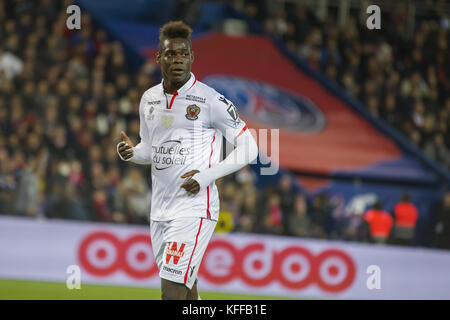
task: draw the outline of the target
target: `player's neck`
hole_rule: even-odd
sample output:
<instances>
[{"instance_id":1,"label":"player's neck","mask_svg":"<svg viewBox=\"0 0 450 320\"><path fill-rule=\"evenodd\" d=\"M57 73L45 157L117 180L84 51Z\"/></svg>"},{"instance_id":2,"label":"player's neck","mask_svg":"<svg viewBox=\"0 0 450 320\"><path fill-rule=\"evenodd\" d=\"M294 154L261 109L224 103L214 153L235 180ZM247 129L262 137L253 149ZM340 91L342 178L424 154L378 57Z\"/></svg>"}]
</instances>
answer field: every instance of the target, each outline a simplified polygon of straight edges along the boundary
<instances>
[{"instance_id":1,"label":"player's neck","mask_svg":"<svg viewBox=\"0 0 450 320\"><path fill-rule=\"evenodd\" d=\"M191 76L189 75L190 76L186 79L180 82L172 82L169 80L164 78L163 84L164 92L169 94L173 94L179 90L186 82L188 82Z\"/></svg>"}]
</instances>

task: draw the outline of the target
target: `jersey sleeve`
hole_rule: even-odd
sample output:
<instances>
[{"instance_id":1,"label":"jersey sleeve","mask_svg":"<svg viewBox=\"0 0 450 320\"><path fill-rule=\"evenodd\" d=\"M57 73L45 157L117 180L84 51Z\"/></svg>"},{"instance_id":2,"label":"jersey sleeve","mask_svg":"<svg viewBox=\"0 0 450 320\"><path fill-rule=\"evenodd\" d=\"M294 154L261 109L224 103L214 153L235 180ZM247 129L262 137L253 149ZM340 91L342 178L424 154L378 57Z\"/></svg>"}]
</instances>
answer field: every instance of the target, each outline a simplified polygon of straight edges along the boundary
<instances>
[{"instance_id":1,"label":"jersey sleeve","mask_svg":"<svg viewBox=\"0 0 450 320\"><path fill-rule=\"evenodd\" d=\"M139 107L140 125L140 135L141 141L149 145L149 132L145 119L144 110L145 100L144 96L146 95L143 95L141 99Z\"/></svg>"},{"instance_id":2,"label":"jersey sleeve","mask_svg":"<svg viewBox=\"0 0 450 320\"><path fill-rule=\"evenodd\" d=\"M141 140L138 145L133 148L133 152L134 154L130 161L139 164L151 164L151 145L149 139L149 131L145 120L144 109L145 101L144 94L141 99L139 108L140 124L140 136Z\"/></svg>"},{"instance_id":3,"label":"jersey sleeve","mask_svg":"<svg viewBox=\"0 0 450 320\"><path fill-rule=\"evenodd\" d=\"M247 128L246 123L240 119L237 109L233 103L220 94L216 94L212 100L210 112L211 122L212 127L216 128L221 131L222 135L231 143L235 145L236 138L242 134Z\"/></svg>"}]
</instances>

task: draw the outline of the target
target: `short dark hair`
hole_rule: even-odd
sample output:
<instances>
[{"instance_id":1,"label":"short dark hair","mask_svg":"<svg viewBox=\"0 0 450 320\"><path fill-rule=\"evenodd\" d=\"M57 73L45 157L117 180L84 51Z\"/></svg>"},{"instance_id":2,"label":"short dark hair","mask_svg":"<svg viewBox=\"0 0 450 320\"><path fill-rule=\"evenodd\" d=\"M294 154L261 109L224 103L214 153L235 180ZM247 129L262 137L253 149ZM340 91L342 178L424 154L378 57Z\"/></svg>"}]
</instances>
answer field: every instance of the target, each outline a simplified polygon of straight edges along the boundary
<instances>
[{"instance_id":1,"label":"short dark hair","mask_svg":"<svg viewBox=\"0 0 450 320\"><path fill-rule=\"evenodd\" d=\"M170 21L162 26L159 32L160 32L159 39L159 50L161 50L161 45L164 39L182 38L187 40L191 43L190 37L192 33L192 30L188 25L181 21Z\"/></svg>"}]
</instances>

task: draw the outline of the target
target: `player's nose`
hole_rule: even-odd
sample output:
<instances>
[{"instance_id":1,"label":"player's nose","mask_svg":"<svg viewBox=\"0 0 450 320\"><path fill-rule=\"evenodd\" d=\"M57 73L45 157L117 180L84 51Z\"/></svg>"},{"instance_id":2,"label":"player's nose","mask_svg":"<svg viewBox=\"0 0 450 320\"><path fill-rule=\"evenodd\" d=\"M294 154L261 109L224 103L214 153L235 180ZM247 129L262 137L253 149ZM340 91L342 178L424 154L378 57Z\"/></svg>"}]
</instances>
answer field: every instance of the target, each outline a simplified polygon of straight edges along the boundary
<instances>
[{"instance_id":1,"label":"player's nose","mask_svg":"<svg viewBox=\"0 0 450 320\"><path fill-rule=\"evenodd\" d=\"M176 54L174 57L173 62L179 64L183 64L184 60L182 54Z\"/></svg>"},{"instance_id":2,"label":"player's nose","mask_svg":"<svg viewBox=\"0 0 450 320\"><path fill-rule=\"evenodd\" d=\"M181 57L182 56L177 56L173 61L173 63L178 65L182 65L184 61L183 60Z\"/></svg>"}]
</instances>

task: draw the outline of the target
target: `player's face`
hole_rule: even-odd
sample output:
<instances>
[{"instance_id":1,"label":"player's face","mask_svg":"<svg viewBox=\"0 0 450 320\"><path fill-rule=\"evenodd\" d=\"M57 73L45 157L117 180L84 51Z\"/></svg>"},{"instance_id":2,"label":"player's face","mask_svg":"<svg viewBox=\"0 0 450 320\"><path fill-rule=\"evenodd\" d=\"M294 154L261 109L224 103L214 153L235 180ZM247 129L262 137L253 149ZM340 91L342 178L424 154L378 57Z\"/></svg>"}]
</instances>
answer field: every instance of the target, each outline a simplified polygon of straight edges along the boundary
<instances>
[{"instance_id":1,"label":"player's face","mask_svg":"<svg viewBox=\"0 0 450 320\"><path fill-rule=\"evenodd\" d=\"M190 43L188 40L181 38L176 38L163 40L160 51L157 56L157 62L160 63L163 76L165 80L174 83L184 83L189 79L191 68L193 61L193 53L191 49Z\"/></svg>"}]
</instances>

